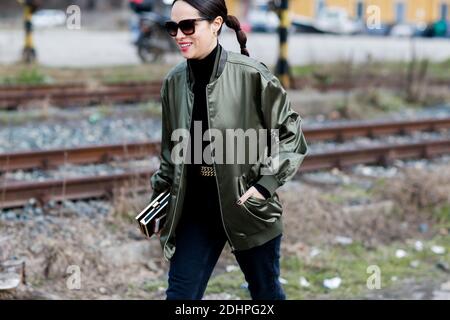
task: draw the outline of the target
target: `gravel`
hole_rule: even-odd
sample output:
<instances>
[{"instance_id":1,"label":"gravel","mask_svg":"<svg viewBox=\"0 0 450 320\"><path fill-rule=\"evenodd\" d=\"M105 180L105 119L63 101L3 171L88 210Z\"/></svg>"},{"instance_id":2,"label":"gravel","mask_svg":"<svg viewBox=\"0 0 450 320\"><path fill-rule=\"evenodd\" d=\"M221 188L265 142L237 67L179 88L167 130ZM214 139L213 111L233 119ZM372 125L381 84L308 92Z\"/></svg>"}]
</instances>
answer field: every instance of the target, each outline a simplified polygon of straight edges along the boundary
<instances>
[{"instance_id":1,"label":"gravel","mask_svg":"<svg viewBox=\"0 0 450 320\"><path fill-rule=\"evenodd\" d=\"M372 165L364 165L360 164L352 167L347 170L343 171L336 168L329 171L321 171L306 173L302 174L302 180L306 182L327 185L356 185L366 190L372 187L375 179L382 178L392 178L402 174L402 169L407 168L411 168L427 170L440 170L441 165L446 165L450 163L450 155L443 156L428 160L423 159L405 160L394 160L392 166L387 167Z\"/></svg>"},{"instance_id":2,"label":"gravel","mask_svg":"<svg viewBox=\"0 0 450 320\"><path fill-rule=\"evenodd\" d=\"M414 143L444 139L450 139L450 131L443 131L441 132L414 132L408 135L402 136L403 135L377 137L377 139L373 139L366 137L360 137L340 143L332 142L315 142L310 144L309 152L311 153L342 150L354 150L363 148L383 146L385 144L401 144Z\"/></svg>"},{"instance_id":3,"label":"gravel","mask_svg":"<svg viewBox=\"0 0 450 320\"><path fill-rule=\"evenodd\" d=\"M45 204L41 207L38 206L35 199L30 199L29 203L24 208L7 209L0 210L0 221L27 221L32 219L37 222L42 224L51 223L59 223L58 220L61 216L73 215L94 218L98 217L100 215L106 216L113 209L111 203L103 200L90 200L78 201L64 200L57 204L55 201L51 201Z\"/></svg>"},{"instance_id":4,"label":"gravel","mask_svg":"<svg viewBox=\"0 0 450 320\"><path fill-rule=\"evenodd\" d=\"M110 144L140 142L151 140L160 141L161 123L159 117L144 116L135 106L129 105L119 109L111 108L107 117L95 107L87 108L56 110L65 120L48 119L39 122L31 121L21 125L1 125L0 130L0 152L5 152L69 148L100 144ZM14 171L5 173L2 179L25 181L45 181L53 179L94 176L125 173L130 170L147 169L155 169L159 164L158 155L144 160L133 160L116 163L83 165L83 166L67 164L51 170ZM450 155L431 160L410 160L406 161L396 160L392 166L387 168L376 166L357 165L346 172L338 171L305 173L303 179L314 182L332 184L343 184L356 183L365 188L370 188L372 177L394 177L405 167L428 168L437 164L450 162ZM43 213L53 212L71 212L87 216L107 213L110 209L110 203L103 201L92 200L84 201L63 201L60 205L52 201L41 208L36 204L36 200L31 199L29 204L23 208L0 211L0 220L25 220L33 218L43 219ZM363 137L339 143L331 142L316 142L310 144L310 153L375 146L387 143L407 143L450 138L450 131L441 132L416 132L406 136L385 136L374 140ZM450 116L450 106L442 106L395 116L388 118L409 119ZM317 125L314 119L305 119L309 126ZM351 123L355 121L341 121L337 123Z\"/></svg>"},{"instance_id":5,"label":"gravel","mask_svg":"<svg viewBox=\"0 0 450 320\"><path fill-rule=\"evenodd\" d=\"M303 118L303 124L309 127L314 127L328 125L346 125L355 124L370 123L374 121L401 121L416 120L434 118L445 118L450 117L450 104L444 104L442 105L433 106L417 109L404 109L398 112L392 112L388 113L384 116L376 119L364 120L330 120L326 119L324 115L320 115L313 117Z\"/></svg>"},{"instance_id":6,"label":"gravel","mask_svg":"<svg viewBox=\"0 0 450 320\"><path fill-rule=\"evenodd\" d=\"M100 164L78 165L67 164L51 170L18 170L6 172L3 178L9 181L32 181L39 182L58 179L64 179L95 176L106 176L114 174L120 174L132 171L132 170L149 169L156 169L159 163L159 158L155 156L148 159L140 160L132 160L124 162L114 162L106 164Z\"/></svg>"},{"instance_id":7,"label":"gravel","mask_svg":"<svg viewBox=\"0 0 450 320\"><path fill-rule=\"evenodd\" d=\"M2 125L0 129L0 152L5 152L39 150L62 148L70 148L100 144L114 144L138 142L153 140L159 141L161 138L161 122L159 118L146 117L142 116L138 117L126 116L120 117L120 114L107 117L98 112L92 111L92 113L85 118L74 121L59 121L49 120L37 122L33 121L20 125ZM79 110L70 111L74 113L80 112Z\"/></svg>"},{"instance_id":8,"label":"gravel","mask_svg":"<svg viewBox=\"0 0 450 320\"><path fill-rule=\"evenodd\" d=\"M101 107L62 109L52 109L52 118L61 118L66 120L57 120L53 119L36 121L30 121L22 125L2 124L0 128L0 152L6 152L53 149L58 148L70 148L100 144L114 144L140 142L151 140L161 141L161 121L159 117L151 117L147 111L142 111L143 106L129 105L115 107L107 108L109 115L105 115ZM417 141L421 139L429 140L448 137L448 133L425 133L417 132L407 136L389 136L374 140L363 137L339 145L339 148L354 148L378 145L382 143L405 143ZM409 120L425 118L431 118L450 117L450 105L417 110L413 112L397 113L380 120ZM365 123L360 121L324 121L313 118L304 118L304 128L327 125ZM336 143L330 142L316 142L310 145L311 151L317 152L336 149ZM159 105L149 107L158 110Z\"/></svg>"}]
</instances>

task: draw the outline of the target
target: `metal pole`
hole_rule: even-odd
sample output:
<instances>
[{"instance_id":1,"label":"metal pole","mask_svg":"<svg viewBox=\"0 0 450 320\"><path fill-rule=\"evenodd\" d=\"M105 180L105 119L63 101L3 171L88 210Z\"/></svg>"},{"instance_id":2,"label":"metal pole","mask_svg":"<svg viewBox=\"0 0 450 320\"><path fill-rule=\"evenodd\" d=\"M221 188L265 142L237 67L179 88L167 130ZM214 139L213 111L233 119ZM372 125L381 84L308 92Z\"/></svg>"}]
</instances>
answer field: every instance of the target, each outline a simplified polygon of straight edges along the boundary
<instances>
[{"instance_id":1,"label":"metal pole","mask_svg":"<svg viewBox=\"0 0 450 320\"><path fill-rule=\"evenodd\" d=\"M20 4L24 6L24 19L25 41L22 56L22 60L27 63L33 63L36 59L36 51L34 47L33 34L32 20L32 16L37 6L32 0L17 0Z\"/></svg>"},{"instance_id":2,"label":"metal pole","mask_svg":"<svg viewBox=\"0 0 450 320\"><path fill-rule=\"evenodd\" d=\"M278 31L279 35L279 57L276 68L276 73L285 88L290 88L290 69L288 61L288 30L290 25L288 8L289 6L289 0L278 0L278 14L280 21L280 26Z\"/></svg>"}]
</instances>

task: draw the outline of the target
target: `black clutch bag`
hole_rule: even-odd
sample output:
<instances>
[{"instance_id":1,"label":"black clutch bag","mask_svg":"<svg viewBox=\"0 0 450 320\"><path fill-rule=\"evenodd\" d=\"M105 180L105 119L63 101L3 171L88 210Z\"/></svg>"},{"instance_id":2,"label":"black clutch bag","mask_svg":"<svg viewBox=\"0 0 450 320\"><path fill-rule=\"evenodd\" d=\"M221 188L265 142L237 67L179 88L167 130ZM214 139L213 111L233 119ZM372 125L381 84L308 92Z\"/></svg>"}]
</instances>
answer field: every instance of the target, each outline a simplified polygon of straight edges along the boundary
<instances>
[{"instance_id":1,"label":"black clutch bag","mask_svg":"<svg viewBox=\"0 0 450 320\"><path fill-rule=\"evenodd\" d=\"M152 201L137 215L135 219L138 223L141 231L148 239L154 234L159 232L164 225L166 219L167 207L169 203L170 197L170 190L167 190L159 194L153 201Z\"/></svg>"}]
</instances>

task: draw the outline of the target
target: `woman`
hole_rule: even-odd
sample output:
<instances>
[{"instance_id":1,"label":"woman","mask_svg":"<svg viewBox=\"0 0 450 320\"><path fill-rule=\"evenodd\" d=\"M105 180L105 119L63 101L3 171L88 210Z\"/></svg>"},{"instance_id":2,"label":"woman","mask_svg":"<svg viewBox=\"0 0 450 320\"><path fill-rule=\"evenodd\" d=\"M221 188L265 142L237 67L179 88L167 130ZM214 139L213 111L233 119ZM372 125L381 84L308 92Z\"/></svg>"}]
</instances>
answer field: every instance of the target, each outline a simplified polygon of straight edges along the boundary
<instances>
[{"instance_id":1,"label":"woman","mask_svg":"<svg viewBox=\"0 0 450 320\"><path fill-rule=\"evenodd\" d=\"M174 67L165 77L161 91L162 107L162 124L161 161L159 170L152 176L153 199L161 192L170 188L171 197L167 211L167 219L159 237L166 260L170 260L167 299L201 299L218 258L227 241L245 277L252 299L286 299L279 281L280 242L282 235L282 205L275 190L294 176L306 154L307 146L300 126L301 118L291 107L285 91L276 77L272 75L265 65L249 57L246 47L246 37L240 28L239 21L233 16L228 15L225 0L176 0L172 5L171 20L166 23L166 29L180 47L180 51L186 60ZM222 136L228 137L229 129L242 132L263 132L253 143L244 141L245 148L235 147L227 138L222 156L233 158L237 156L251 157L248 148L279 138L277 145L270 144L256 155L256 160L248 163L240 161L219 161ZM226 51L217 41L224 23L235 31L241 50L241 54ZM260 157L263 153L268 156L268 164ZM209 157L205 151L214 144ZM183 132L189 135L188 143L184 138Z\"/></svg>"}]
</instances>

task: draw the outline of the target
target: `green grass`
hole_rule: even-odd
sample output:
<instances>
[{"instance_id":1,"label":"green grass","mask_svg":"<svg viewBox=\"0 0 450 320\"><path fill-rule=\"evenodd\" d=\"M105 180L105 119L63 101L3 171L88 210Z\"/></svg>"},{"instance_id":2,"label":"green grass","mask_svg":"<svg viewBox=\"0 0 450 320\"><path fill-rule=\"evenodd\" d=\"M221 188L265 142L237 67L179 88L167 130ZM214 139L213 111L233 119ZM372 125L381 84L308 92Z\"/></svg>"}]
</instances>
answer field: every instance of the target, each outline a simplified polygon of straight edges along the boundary
<instances>
[{"instance_id":1,"label":"green grass","mask_svg":"<svg viewBox=\"0 0 450 320\"><path fill-rule=\"evenodd\" d=\"M56 117L57 111L53 111L43 107L42 108L28 109L21 110L18 112L4 111L0 110L0 125L5 126L11 125L11 126L24 124L30 121L44 121ZM116 116L121 114L121 110L113 105L107 104L102 104L98 106L94 106L89 109L91 111L86 115L85 113L75 114L70 114L66 116L62 114L57 115L58 119L69 119L73 120L78 119L84 119L87 117L90 123L94 124L102 119ZM146 116L158 118L161 117L162 110L161 107L161 103L157 101L148 101L146 102L138 103L129 111L129 115L134 114L138 116Z\"/></svg>"},{"instance_id":2,"label":"green grass","mask_svg":"<svg viewBox=\"0 0 450 320\"><path fill-rule=\"evenodd\" d=\"M242 288L241 289L241 285L245 283L245 279L241 271L237 270L229 273L225 273L211 278L208 284L205 294L217 294L226 292L242 299L251 299L248 289Z\"/></svg>"},{"instance_id":3,"label":"green grass","mask_svg":"<svg viewBox=\"0 0 450 320\"><path fill-rule=\"evenodd\" d=\"M144 114L142 115L147 115L153 117L161 117L162 115L162 111L161 102L149 101L148 102L139 104L138 106L138 110Z\"/></svg>"},{"instance_id":4,"label":"green grass","mask_svg":"<svg viewBox=\"0 0 450 320\"><path fill-rule=\"evenodd\" d=\"M326 193L322 195L321 194L321 199L323 199L325 201L330 202L336 204L345 204L347 199L343 196L338 194L334 194Z\"/></svg>"},{"instance_id":5,"label":"green grass","mask_svg":"<svg viewBox=\"0 0 450 320\"><path fill-rule=\"evenodd\" d=\"M294 77L300 77L308 80L313 83L325 85L341 81L343 77L347 77L350 75L356 79L363 74L375 78L380 77L385 78L391 75L396 77L402 77L406 78L409 68L409 62L395 61L369 61L358 64L347 61L340 61L335 63L319 64L313 64L297 66L292 66L291 71ZM428 62L427 77L430 80L435 80L450 81L450 59L440 62ZM417 61L416 66L416 73L420 69L421 61Z\"/></svg>"},{"instance_id":6,"label":"green grass","mask_svg":"<svg viewBox=\"0 0 450 320\"><path fill-rule=\"evenodd\" d=\"M46 111L42 109L36 110L21 110L20 112L0 111L0 125L4 126L13 125L20 125L25 123L29 121L42 121L48 119L49 117Z\"/></svg>"},{"instance_id":7,"label":"green grass","mask_svg":"<svg viewBox=\"0 0 450 320\"><path fill-rule=\"evenodd\" d=\"M145 81L160 80L170 69L172 65L166 64L162 65L158 64L127 65L108 67L78 68L62 67L49 67L36 64L29 65L21 63L10 65L0 66L0 84L32 84L55 83L64 83L77 81L86 82L115 83L129 81ZM294 77L300 77L307 78L318 83L329 83L339 79L350 71L355 74L360 73L369 73L373 75L384 75L405 73L408 67L408 62L384 62L372 61L358 65L350 64L347 60L335 63L321 64L311 63L313 64L292 66L291 70ZM440 79L450 79L450 59L436 63L429 63L428 74L430 77Z\"/></svg>"},{"instance_id":8,"label":"green grass","mask_svg":"<svg viewBox=\"0 0 450 320\"><path fill-rule=\"evenodd\" d=\"M320 196L322 200L336 204L340 205L345 204L353 199L360 199L364 198L364 199L373 197L373 193L371 189L369 190L357 185L353 184L345 184L335 193L324 193Z\"/></svg>"},{"instance_id":9,"label":"green grass","mask_svg":"<svg viewBox=\"0 0 450 320\"><path fill-rule=\"evenodd\" d=\"M446 204L433 210L433 215L437 220L437 227L439 228L450 229L450 204Z\"/></svg>"},{"instance_id":10,"label":"green grass","mask_svg":"<svg viewBox=\"0 0 450 320\"><path fill-rule=\"evenodd\" d=\"M429 67L429 71L432 76L438 79L450 79L450 59L448 59L441 62L435 63L430 63Z\"/></svg>"},{"instance_id":11,"label":"green grass","mask_svg":"<svg viewBox=\"0 0 450 320\"><path fill-rule=\"evenodd\" d=\"M385 112L393 112L398 111L405 107L406 103L405 98L398 94L388 93L384 92L384 94L377 90L369 92L369 94L364 97L360 97L361 101L365 102L369 105L374 107L380 111ZM414 107L414 105L409 104L408 107Z\"/></svg>"},{"instance_id":12,"label":"green grass","mask_svg":"<svg viewBox=\"0 0 450 320\"><path fill-rule=\"evenodd\" d=\"M9 84L34 84L57 83L72 83L77 82L86 83L112 83L132 81L152 81L161 80L173 65L162 64L128 65L108 67L78 68L60 67L61 68L44 66L37 64L29 65L18 63L17 64L0 66L0 85Z\"/></svg>"},{"instance_id":13,"label":"green grass","mask_svg":"<svg viewBox=\"0 0 450 320\"><path fill-rule=\"evenodd\" d=\"M314 299L356 299L363 298L371 292L367 287L367 280L373 274L367 272L367 268L372 265L378 266L381 273L381 290L388 290L394 287L403 280L414 278L417 282L424 279L444 277L444 273L435 267L438 262L450 263L450 257L448 253L450 249L450 238L442 236L437 236L433 239L428 241L422 241L424 245L424 251L418 251L414 249L414 240L403 243L393 243L388 246L381 246L375 249L365 248L361 243L355 242L346 246L337 245L321 248L321 253L314 257L300 258L296 256L282 257L281 262L281 277L287 280L287 284L282 285L289 300ZM249 291L241 286L245 281L243 274L239 269L235 271L220 274L211 278L204 295L226 293L244 299L251 299ZM167 287L167 281L159 279L145 282L141 287L148 292L155 292ZM325 278L341 277L342 282L338 289L327 289L322 285ZM437 255L430 250L432 245L440 245L445 247L446 253L442 255ZM403 258L396 258L395 253L398 248L407 251L407 256ZM310 287L301 287L299 281L300 277L304 277L310 282ZM411 266L411 261L419 261L419 265L415 267Z\"/></svg>"},{"instance_id":14,"label":"green grass","mask_svg":"<svg viewBox=\"0 0 450 320\"><path fill-rule=\"evenodd\" d=\"M158 118L162 115L161 103L157 101L146 101L148 102L137 103L134 108L130 112L130 114L135 113L141 116L146 116ZM103 104L93 109L93 113L89 116L89 120L91 123L95 123L103 118L111 117L115 115L120 110L116 109L113 105Z\"/></svg>"},{"instance_id":15,"label":"green grass","mask_svg":"<svg viewBox=\"0 0 450 320\"><path fill-rule=\"evenodd\" d=\"M293 75L298 76L309 76L314 75L312 74L318 70L319 70L320 66L319 64L311 64L307 65L303 65L293 66L291 72L292 70Z\"/></svg>"},{"instance_id":16,"label":"green grass","mask_svg":"<svg viewBox=\"0 0 450 320\"><path fill-rule=\"evenodd\" d=\"M400 91L395 91L376 88L365 88L358 91L347 99L339 100L334 104L334 108L343 118L354 119L369 119L378 117L387 113L396 112L407 109L417 109L422 106L422 102L418 101L413 102L407 101L405 94Z\"/></svg>"},{"instance_id":17,"label":"green grass","mask_svg":"<svg viewBox=\"0 0 450 320\"><path fill-rule=\"evenodd\" d=\"M27 68L21 68L15 73L7 75L3 75L0 79L0 84L15 84L32 85L48 83L52 82L52 79L44 73L42 71L39 67L33 66Z\"/></svg>"},{"instance_id":18,"label":"green grass","mask_svg":"<svg viewBox=\"0 0 450 320\"><path fill-rule=\"evenodd\" d=\"M342 186L344 192L349 195L353 197L363 198L367 198L373 196L372 190L359 186L355 184L346 184Z\"/></svg>"},{"instance_id":19,"label":"green grass","mask_svg":"<svg viewBox=\"0 0 450 320\"><path fill-rule=\"evenodd\" d=\"M406 76L407 69L408 71L409 62L397 61L372 61L359 64L350 64L349 61L339 61L341 62L322 64L315 64L292 66L291 71L294 76L313 79L318 77L332 79L337 79L350 70L353 74L362 73L369 73L372 75L385 76L390 74L394 75L403 74ZM428 67L428 76L432 78L446 80L450 80L450 59L440 62L429 62ZM418 66L422 61L417 61Z\"/></svg>"},{"instance_id":20,"label":"green grass","mask_svg":"<svg viewBox=\"0 0 450 320\"><path fill-rule=\"evenodd\" d=\"M450 247L449 239L442 237L438 237L433 240L424 243L425 247L424 251L419 252L414 249L412 244L396 243L374 249L367 249L361 244L356 242L347 246L331 246L323 249L319 255L313 258L302 259L295 256L283 257L281 261L281 277L289 282L283 286L289 299L304 299L327 298L333 299L356 298L362 298L370 291L367 287L367 280L371 273L367 273L368 266L375 265L381 269L381 289L387 289L402 280L412 278L418 280L442 274L435 266L438 261L450 262L449 255L436 255L428 248L435 243L445 247L448 254ZM227 293L238 296L242 299L249 299L248 291L239 287L245 280L240 270L223 274L210 279L206 293ZM324 287L322 282L326 278L331 278L337 276L341 278L342 282L339 288L331 290ZM409 254L405 257L400 259L395 256L396 249L404 249ZM299 280L302 275L310 282L310 287L300 287ZM415 268L410 265L413 260L420 261L419 265Z\"/></svg>"}]
</instances>

